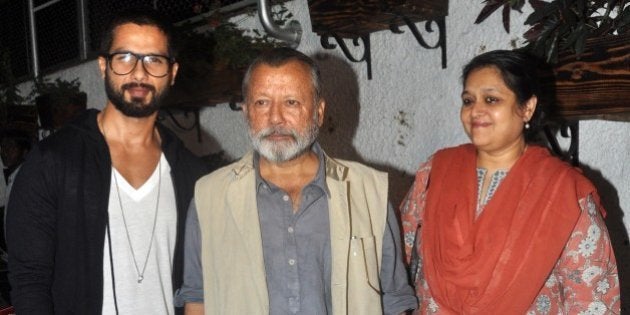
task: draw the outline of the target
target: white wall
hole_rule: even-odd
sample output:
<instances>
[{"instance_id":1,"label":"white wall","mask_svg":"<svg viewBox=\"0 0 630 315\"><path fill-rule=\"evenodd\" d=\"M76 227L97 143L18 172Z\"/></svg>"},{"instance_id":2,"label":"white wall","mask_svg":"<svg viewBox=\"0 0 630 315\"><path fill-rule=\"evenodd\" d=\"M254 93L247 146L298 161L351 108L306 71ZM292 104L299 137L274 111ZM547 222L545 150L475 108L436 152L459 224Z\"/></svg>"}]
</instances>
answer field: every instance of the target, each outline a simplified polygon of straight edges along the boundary
<instances>
[{"instance_id":1,"label":"white wall","mask_svg":"<svg viewBox=\"0 0 630 315\"><path fill-rule=\"evenodd\" d=\"M482 1L450 0L449 15L446 20L448 69L441 69L440 50L426 50L419 45L405 26L405 34L394 34L388 31L374 32L371 37L373 80L367 80L365 63L351 64L339 50L324 50L319 43L319 37L312 32L306 0L288 2L288 7L303 26L304 32L299 50L316 58L321 66L325 83L325 96L328 100L326 122L322 132L321 141L328 152L335 156L360 160L377 168L389 171L392 184L392 199L397 203L410 184L415 168L438 148L468 141L458 121L461 67L476 54L493 49L510 49L523 45L522 34L527 28L522 24L531 10L528 5L522 14L511 12L511 33L507 35L502 26L499 12L480 25L475 25L474 21L482 6ZM628 269L629 260L626 229L630 226L630 219L624 217L624 212L630 212L630 136L630 123L594 120L580 122L580 159L587 173L600 189L609 213L608 224L616 246L616 251L622 272ZM226 104L202 109L201 118L204 139L199 143L195 132L180 133L190 148L200 156L222 150L231 158L237 158L249 149L249 143L240 112L234 112ZM104 104L104 92L95 61L78 66L62 75L68 79L80 76L83 90L88 92L89 107L101 108ZM258 21L255 17L244 20L245 25L255 25ZM360 56L363 48L359 48L355 55ZM426 37L428 41L435 39L434 35Z\"/></svg>"}]
</instances>

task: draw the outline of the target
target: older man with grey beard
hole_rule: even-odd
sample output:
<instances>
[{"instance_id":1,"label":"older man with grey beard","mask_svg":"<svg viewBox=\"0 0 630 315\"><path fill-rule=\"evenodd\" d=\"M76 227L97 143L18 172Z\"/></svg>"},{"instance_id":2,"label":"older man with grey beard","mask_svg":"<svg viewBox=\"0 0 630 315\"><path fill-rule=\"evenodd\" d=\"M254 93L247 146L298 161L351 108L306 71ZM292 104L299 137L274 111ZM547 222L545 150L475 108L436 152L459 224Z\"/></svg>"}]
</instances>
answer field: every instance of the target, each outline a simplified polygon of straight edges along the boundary
<instances>
[{"instance_id":1,"label":"older man with grey beard","mask_svg":"<svg viewBox=\"0 0 630 315\"><path fill-rule=\"evenodd\" d=\"M185 252L185 283L179 294L179 303L185 303L186 314L244 314L399 314L415 308L417 301L409 284L401 257L398 222L387 200L387 175L357 163L330 158L323 151L316 140L324 116L325 102L321 95L319 70L310 58L292 49L280 48L265 53L252 63L243 82L245 101L243 108L254 150L238 161L198 180L188 219Z\"/></svg>"}]
</instances>

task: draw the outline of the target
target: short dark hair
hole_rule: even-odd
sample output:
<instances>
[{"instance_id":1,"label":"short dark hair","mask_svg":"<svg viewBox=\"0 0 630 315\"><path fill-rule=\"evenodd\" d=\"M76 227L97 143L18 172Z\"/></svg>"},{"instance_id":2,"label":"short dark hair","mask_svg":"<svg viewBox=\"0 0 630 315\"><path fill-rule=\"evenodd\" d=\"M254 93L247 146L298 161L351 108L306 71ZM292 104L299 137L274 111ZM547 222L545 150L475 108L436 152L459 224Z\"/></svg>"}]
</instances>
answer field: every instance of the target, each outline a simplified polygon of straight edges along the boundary
<instances>
[{"instance_id":1,"label":"short dark hair","mask_svg":"<svg viewBox=\"0 0 630 315\"><path fill-rule=\"evenodd\" d=\"M166 37L167 41L167 49L170 58L175 58L176 50L173 44L173 27L169 20L161 13L151 8L131 8L118 13L113 17L108 26L103 32L101 37L100 48L102 54L108 54L113 42L114 32L117 27L126 24L134 24L144 26L144 25L157 27Z\"/></svg>"},{"instance_id":2,"label":"short dark hair","mask_svg":"<svg viewBox=\"0 0 630 315\"><path fill-rule=\"evenodd\" d=\"M464 66L462 74L462 83L464 84L469 75L474 71L481 68L493 67L499 70L503 80L509 89L516 95L517 101L521 106L534 95L538 98L538 103L534 112L529 122L530 128L525 130L525 137L527 141L534 139L542 126L544 117L543 113L544 109L542 87L539 83L539 70L541 61L535 57L522 50L494 50L479 55L473 58L469 63Z\"/></svg>"},{"instance_id":3,"label":"short dark hair","mask_svg":"<svg viewBox=\"0 0 630 315\"><path fill-rule=\"evenodd\" d=\"M29 134L29 132L23 130L17 129L5 129L0 132L0 141L3 145L7 143L21 149L25 151L30 151L32 144L35 138Z\"/></svg>"},{"instance_id":4,"label":"short dark hair","mask_svg":"<svg viewBox=\"0 0 630 315\"><path fill-rule=\"evenodd\" d=\"M243 99L246 100L250 81L253 70L261 65L268 65L274 67L280 67L292 61L295 61L303 64L309 68L314 94L314 102L316 103L320 100L322 92L321 89L322 86L320 70L314 60L306 55L294 49L282 47L265 50L249 65L242 82L242 91Z\"/></svg>"}]
</instances>

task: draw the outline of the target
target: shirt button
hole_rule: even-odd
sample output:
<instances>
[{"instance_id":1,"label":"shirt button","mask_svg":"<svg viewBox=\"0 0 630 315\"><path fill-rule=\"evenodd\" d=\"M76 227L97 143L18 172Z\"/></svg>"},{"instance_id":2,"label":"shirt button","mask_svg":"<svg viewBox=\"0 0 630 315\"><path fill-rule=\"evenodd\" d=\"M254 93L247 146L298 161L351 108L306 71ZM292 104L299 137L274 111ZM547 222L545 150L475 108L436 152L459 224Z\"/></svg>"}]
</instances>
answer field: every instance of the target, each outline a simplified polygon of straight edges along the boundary
<instances>
[{"instance_id":1,"label":"shirt button","mask_svg":"<svg viewBox=\"0 0 630 315\"><path fill-rule=\"evenodd\" d=\"M289 196L288 195L284 195L283 198L284 201L288 201L289 200Z\"/></svg>"},{"instance_id":2,"label":"shirt button","mask_svg":"<svg viewBox=\"0 0 630 315\"><path fill-rule=\"evenodd\" d=\"M293 259L289 259L288 264L289 262L289 265L293 266L295 264L295 260Z\"/></svg>"},{"instance_id":3,"label":"shirt button","mask_svg":"<svg viewBox=\"0 0 630 315\"><path fill-rule=\"evenodd\" d=\"M289 233L293 233L294 230L293 227L289 227L288 230Z\"/></svg>"}]
</instances>

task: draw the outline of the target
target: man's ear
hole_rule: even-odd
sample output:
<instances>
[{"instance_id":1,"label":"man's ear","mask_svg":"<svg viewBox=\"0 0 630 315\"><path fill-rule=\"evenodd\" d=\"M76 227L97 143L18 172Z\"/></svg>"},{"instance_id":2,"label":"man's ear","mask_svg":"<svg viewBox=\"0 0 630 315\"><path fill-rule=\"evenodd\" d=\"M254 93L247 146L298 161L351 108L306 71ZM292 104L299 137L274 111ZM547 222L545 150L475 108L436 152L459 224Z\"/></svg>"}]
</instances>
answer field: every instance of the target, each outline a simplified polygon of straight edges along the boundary
<instances>
[{"instance_id":1,"label":"man's ear","mask_svg":"<svg viewBox=\"0 0 630 315\"><path fill-rule=\"evenodd\" d=\"M244 118L247 119L248 109L247 103L246 100L244 100L239 104L242 111L242 113Z\"/></svg>"},{"instance_id":2,"label":"man's ear","mask_svg":"<svg viewBox=\"0 0 630 315\"><path fill-rule=\"evenodd\" d=\"M104 80L107 67L107 60L105 57L101 56L99 56L98 59L99 68L101 73L101 76Z\"/></svg>"},{"instance_id":3,"label":"man's ear","mask_svg":"<svg viewBox=\"0 0 630 315\"><path fill-rule=\"evenodd\" d=\"M175 80L178 70L179 66L180 65L176 62L172 64L171 69L171 80L170 84L171 86L175 84Z\"/></svg>"},{"instance_id":4,"label":"man's ear","mask_svg":"<svg viewBox=\"0 0 630 315\"><path fill-rule=\"evenodd\" d=\"M326 103L324 99L322 98L321 98L318 104L316 109L318 113L318 125L320 128L323 124L324 120L324 116Z\"/></svg>"}]
</instances>

